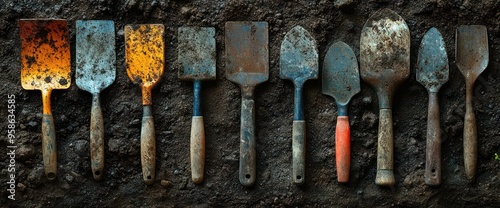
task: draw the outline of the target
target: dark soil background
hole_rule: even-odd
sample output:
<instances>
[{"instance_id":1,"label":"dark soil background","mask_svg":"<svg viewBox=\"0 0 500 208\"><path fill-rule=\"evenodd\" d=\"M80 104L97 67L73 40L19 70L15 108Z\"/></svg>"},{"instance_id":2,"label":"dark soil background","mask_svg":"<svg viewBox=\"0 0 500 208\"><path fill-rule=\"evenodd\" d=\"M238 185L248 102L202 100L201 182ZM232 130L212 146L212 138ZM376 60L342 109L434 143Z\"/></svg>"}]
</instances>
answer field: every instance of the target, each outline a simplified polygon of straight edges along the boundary
<instances>
[{"instance_id":1,"label":"dark soil background","mask_svg":"<svg viewBox=\"0 0 500 208\"><path fill-rule=\"evenodd\" d=\"M186 207L308 206L315 207L349 206L460 207L495 207L500 205L500 162L493 157L500 152L500 74L499 70L500 40L500 2L496 0L432 0L412 1L408 0L266 1L156 1L124 0L56 1L1 0L0 5L0 96L3 100L0 113L2 134L0 142L0 151L4 159L0 161L1 207L82 207ZM293 105L293 83L279 78L279 48L285 33L297 24L306 28L317 40L321 66L329 43L340 40L351 45L359 59L359 39L362 26L369 16L380 8L391 8L405 19L411 31L411 76L396 92L394 104L395 164L396 184L392 189L375 186L378 103L375 93L368 85L362 83L362 91L351 101L350 112L352 139L352 162L350 183L338 184L336 180L335 155L333 138L337 112L334 100L322 94L320 80L307 81L304 92L307 130L307 159L306 182L302 187L292 184L291 144ZM117 74L115 83L101 93L101 101L105 120L106 158L104 177L100 182L94 181L90 167L89 135L91 95L77 88L73 77L71 88L52 92L52 105L57 135L58 171L57 180L48 181L43 174L41 146L41 92L22 90L20 83L20 44L18 20L24 18L67 18L70 29L73 65L75 50L75 21L85 19L114 19L116 28ZM257 181L253 188L245 188L238 182L240 89L224 77L224 23L233 20L267 21L269 25L270 80L256 88L257 168ZM153 92L157 148L157 181L151 187L143 184L140 161L141 90L127 78L124 64L124 25L134 23L163 23L166 27L166 67L161 82ZM195 186L190 180L189 145L193 95L192 83L177 81L177 28L181 26L211 26L216 28L217 48L217 80L203 84L202 108L205 120L207 154L204 183ZM437 27L444 36L450 63L450 78L440 91L443 169L441 187L428 187L424 182L427 104L427 92L415 79L416 58L421 38L430 27ZM473 100L476 114L479 143L477 176L475 181L468 181L464 173L462 135L465 110L465 85L463 77L455 65L455 28L462 24L483 24L488 28L490 64L476 82ZM16 95L16 157L17 190L16 201L7 200L7 97L10 93ZM171 185L162 186L161 180Z\"/></svg>"}]
</instances>

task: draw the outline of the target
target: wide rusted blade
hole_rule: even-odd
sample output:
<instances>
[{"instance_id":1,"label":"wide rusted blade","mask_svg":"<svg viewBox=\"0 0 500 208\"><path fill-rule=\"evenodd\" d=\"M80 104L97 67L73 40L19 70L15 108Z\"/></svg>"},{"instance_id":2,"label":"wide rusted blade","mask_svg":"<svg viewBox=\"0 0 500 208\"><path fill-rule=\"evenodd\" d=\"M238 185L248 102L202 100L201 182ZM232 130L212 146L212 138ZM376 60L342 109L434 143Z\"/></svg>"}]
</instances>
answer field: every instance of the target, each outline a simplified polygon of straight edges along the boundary
<instances>
[{"instance_id":1,"label":"wide rusted blade","mask_svg":"<svg viewBox=\"0 0 500 208\"><path fill-rule=\"evenodd\" d=\"M141 24L137 25L125 25L125 53L127 72L128 77L136 84L139 84L143 90L143 105L151 105L151 90L162 77L164 70L164 41L163 37L164 33L164 26L161 24Z\"/></svg>"},{"instance_id":2,"label":"wide rusted blade","mask_svg":"<svg viewBox=\"0 0 500 208\"><path fill-rule=\"evenodd\" d=\"M393 11L389 9L382 9L373 14L366 22L362 30L360 41L360 74L363 80L377 90L380 99L379 104L381 108L390 108L392 101L392 96L397 87L408 78L410 71L410 33L408 27L403 18Z\"/></svg>"},{"instance_id":3,"label":"wide rusted blade","mask_svg":"<svg viewBox=\"0 0 500 208\"><path fill-rule=\"evenodd\" d=\"M330 46L325 56L324 61L322 77L322 93L334 97L336 102L341 105L347 105L352 97L356 94L360 92L360 82L358 64L356 57L350 46L349 46L343 42L339 41Z\"/></svg>"},{"instance_id":4,"label":"wide rusted blade","mask_svg":"<svg viewBox=\"0 0 500 208\"><path fill-rule=\"evenodd\" d=\"M76 21L76 77L76 83L78 87L91 93L96 94L113 83L116 75L115 63L116 59L115 50L115 33L113 21L97 20L90 20L86 21Z\"/></svg>"},{"instance_id":5,"label":"wide rusted blade","mask_svg":"<svg viewBox=\"0 0 500 208\"><path fill-rule=\"evenodd\" d=\"M449 68L447 55L444 41L440 33L435 27L429 29L422 39L418 55L418 65L416 71L416 80L429 90L429 92L438 92L441 86L448 81Z\"/></svg>"},{"instance_id":6,"label":"wide rusted blade","mask_svg":"<svg viewBox=\"0 0 500 208\"><path fill-rule=\"evenodd\" d=\"M70 48L67 22L64 20L43 20L29 19L29 20L19 20L21 43L21 83L23 88L29 90L65 89L69 88L71 81Z\"/></svg>"},{"instance_id":7,"label":"wide rusted blade","mask_svg":"<svg viewBox=\"0 0 500 208\"><path fill-rule=\"evenodd\" d=\"M456 62L457 66L461 72L465 77L467 81L471 81L476 80L479 75L485 70L488 64L489 56L487 30L484 25L462 25L457 28L456 33Z\"/></svg>"},{"instance_id":8,"label":"wide rusted blade","mask_svg":"<svg viewBox=\"0 0 500 208\"><path fill-rule=\"evenodd\" d=\"M285 36L282 42L280 52L280 77L283 79L289 79L298 84L302 84L309 79L317 79L318 75L318 53L316 47L316 43L313 37L305 29L300 26L296 26L289 31Z\"/></svg>"},{"instance_id":9,"label":"wide rusted blade","mask_svg":"<svg viewBox=\"0 0 500 208\"><path fill-rule=\"evenodd\" d=\"M180 27L178 30L178 59L179 65L178 78L181 80L214 80L216 77L216 58L215 35L215 28L211 27Z\"/></svg>"},{"instance_id":10,"label":"wide rusted blade","mask_svg":"<svg viewBox=\"0 0 500 208\"><path fill-rule=\"evenodd\" d=\"M268 36L268 26L267 22L226 22L225 29L226 78L243 86L254 86L267 80L269 75L269 71Z\"/></svg>"}]
</instances>

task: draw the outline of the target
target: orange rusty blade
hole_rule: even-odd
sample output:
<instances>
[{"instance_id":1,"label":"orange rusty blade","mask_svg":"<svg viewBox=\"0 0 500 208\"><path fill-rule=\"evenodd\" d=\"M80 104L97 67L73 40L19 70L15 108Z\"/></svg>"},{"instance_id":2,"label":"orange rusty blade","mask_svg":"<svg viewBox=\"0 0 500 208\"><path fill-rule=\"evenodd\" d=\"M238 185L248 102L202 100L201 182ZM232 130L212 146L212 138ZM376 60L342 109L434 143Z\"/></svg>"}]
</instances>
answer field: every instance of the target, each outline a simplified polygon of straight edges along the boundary
<instances>
[{"instance_id":1,"label":"orange rusty blade","mask_svg":"<svg viewBox=\"0 0 500 208\"><path fill-rule=\"evenodd\" d=\"M162 24L141 24L139 25L125 25L125 40L126 46L125 50L127 73L129 77L135 84L139 84L143 89L143 105L151 105L151 90L161 78L164 70L164 39L163 41L164 27Z\"/></svg>"},{"instance_id":2,"label":"orange rusty blade","mask_svg":"<svg viewBox=\"0 0 500 208\"><path fill-rule=\"evenodd\" d=\"M70 48L67 21L63 20L39 20L32 19L28 20L19 20L21 43L22 43L21 54L21 81L23 89L32 90L66 89L70 87L71 80Z\"/></svg>"}]
</instances>

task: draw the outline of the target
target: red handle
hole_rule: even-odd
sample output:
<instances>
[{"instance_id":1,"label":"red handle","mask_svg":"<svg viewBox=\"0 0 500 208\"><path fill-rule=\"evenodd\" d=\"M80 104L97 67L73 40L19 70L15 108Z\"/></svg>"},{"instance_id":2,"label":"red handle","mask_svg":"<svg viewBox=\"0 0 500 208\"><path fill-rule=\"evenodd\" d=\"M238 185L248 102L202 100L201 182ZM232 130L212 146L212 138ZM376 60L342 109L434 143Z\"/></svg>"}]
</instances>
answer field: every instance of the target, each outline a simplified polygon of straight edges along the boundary
<instances>
[{"instance_id":1,"label":"red handle","mask_svg":"<svg viewBox=\"0 0 500 208\"><path fill-rule=\"evenodd\" d=\"M349 178L350 166L350 127L349 120L348 116L338 116L337 120L336 129L335 141L336 145L335 144L336 150L336 163L338 179L338 182L348 182Z\"/></svg>"}]
</instances>

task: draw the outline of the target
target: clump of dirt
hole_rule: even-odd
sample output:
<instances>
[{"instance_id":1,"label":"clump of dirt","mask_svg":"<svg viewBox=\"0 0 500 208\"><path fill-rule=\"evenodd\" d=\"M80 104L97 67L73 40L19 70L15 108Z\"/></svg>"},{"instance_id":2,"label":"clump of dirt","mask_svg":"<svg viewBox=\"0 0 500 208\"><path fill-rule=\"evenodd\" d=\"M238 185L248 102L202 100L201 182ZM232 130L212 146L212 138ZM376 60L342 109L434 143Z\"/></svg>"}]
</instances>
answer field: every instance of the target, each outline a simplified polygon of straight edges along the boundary
<instances>
[{"instance_id":1,"label":"clump of dirt","mask_svg":"<svg viewBox=\"0 0 500 208\"><path fill-rule=\"evenodd\" d=\"M220 1L93 0L87 1L19 1L5 0L0 9L0 69L1 76L0 95L3 99L0 117L7 118L7 95L14 94L16 98L16 201L9 200L7 188L8 178L7 138L3 135L0 141L0 150L5 158L0 162L2 191L1 203L9 207L66 206L149 207L182 206L218 207L253 206L409 206L413 207L432 206L498 206L500 186L500 162L493 157L500 152L500 76L499 69L500 31L499 2L494 0L480 2L431 0L417 1L402 0L392 1L383 0L253 1L240 0ZM350 108L352 140L352 161L350 183L337 184L333 140L337 108L332 98L322 94L320 80L308 81L304 87L305 111L307 130L306 182L302 187L292 184L291 143L294 89L292 82L279 79L279 48L285 33L298 24L302 26L317 40L321 66L328 44L340 40L350 45L359 59L359 39L362 27L370 15L382 8L390 8L402 16L410 28L411 40L411 75L396 93L393 106L396 184L392 189L375 186L378 115L378 101L374 90L363 83L361 92L353 98ZM58 158L58 172L56 180L48 182L43 173L41 147L41 92L22 90L20 83L20 44L18 22L22 18L66 18L70 26L71 56L75 54L75 21L85 19L109 19L115 21L116 31L117 74L115 82L101 93L105 129L106 161L103 180L99 182L93 180L90 163L89 139L91 95L72 84L68 90L55 90L51 97L56 131ZM256 88L257 182L253 188L243 188L238 181L240 89L225 78L224 31L225 21L255 21L267 21L269 25L270 76L268 81ZM149 187L143 183L140 162L141 90L127 78L124 60L124 25L135 23L161 23L165 25L166 67L161 82L153 92L153 108L156 130L157 154L157 175L155 183ZM181 26L211 26L216 28L217 58L217 80L204 83L202 103L206 134L206 178L200 186L191 182L189 159L189 141L192 111L193 91L191 82L180 82L177 78L177 29ZM429 187L424 183L427 101L427 91L415 79L416 58L421 39L429 27L437 27L444 37L450 62L450 78L439 93L442 131L443 181L440 187ZM454 63L455 28L462 24L484 24L488 29L490 56L489 66L476 82L473 101L475 106L479 141L477 178L471 182L466 180L463 164L463 129L465 109L465 82ZM5 118L0 124L0 129L8 129Z\"/></svg>"}]
</instances>

